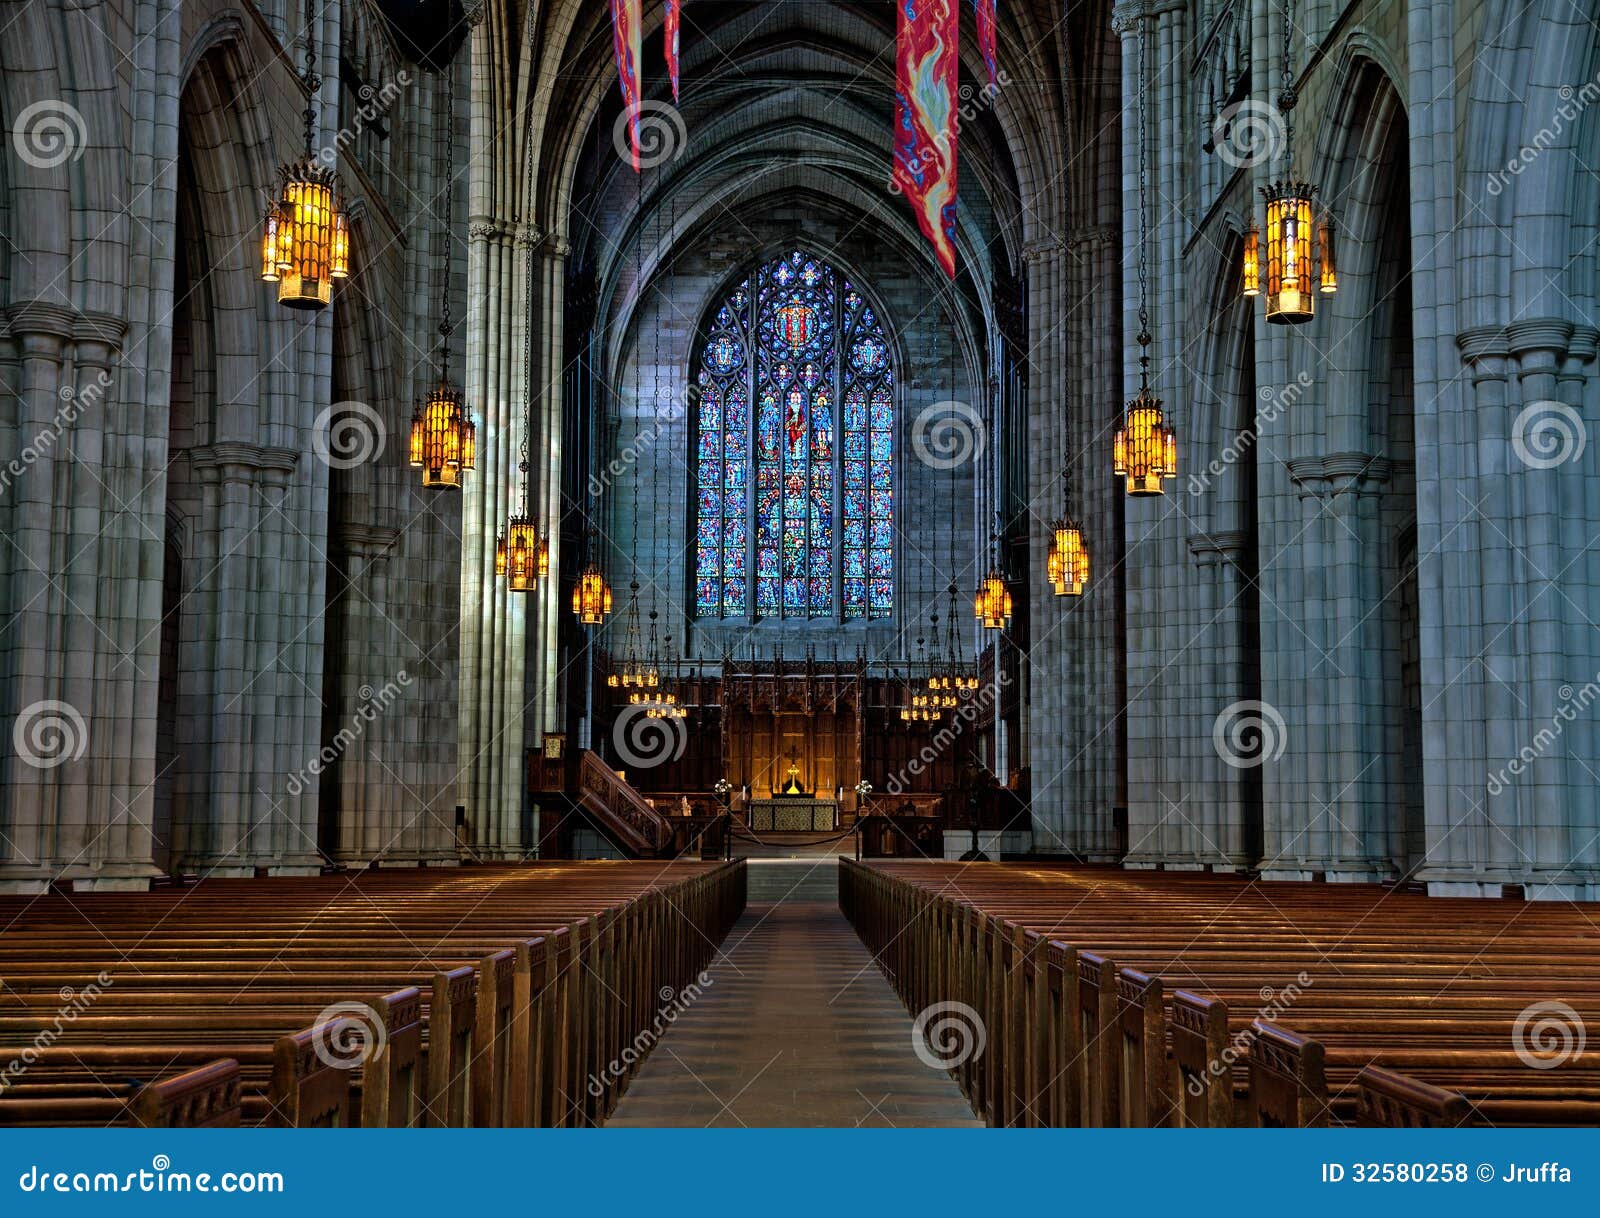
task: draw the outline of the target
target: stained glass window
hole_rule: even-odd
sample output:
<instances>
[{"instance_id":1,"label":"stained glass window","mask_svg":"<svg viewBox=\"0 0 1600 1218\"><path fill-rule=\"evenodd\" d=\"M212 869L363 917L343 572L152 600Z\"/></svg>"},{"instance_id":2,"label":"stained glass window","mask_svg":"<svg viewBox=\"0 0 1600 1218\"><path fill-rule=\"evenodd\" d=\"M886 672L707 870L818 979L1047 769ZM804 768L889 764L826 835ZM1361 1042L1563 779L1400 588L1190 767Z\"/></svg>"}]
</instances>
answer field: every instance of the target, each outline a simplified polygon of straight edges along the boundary
<instances>
[{"instance_id":1,"label":"stained glass window","mask_svg":"<svg viewBox=\"0 0 1600 1218\"><path fill-rule=\"evenodd\" d=\"M700 617L875 618L890 614L893 597L893 369L880 318L859 291L823 260L794 250L754 271L723 302L711 322L698 358L696 612Z\"/></svg>"}]
</instances>

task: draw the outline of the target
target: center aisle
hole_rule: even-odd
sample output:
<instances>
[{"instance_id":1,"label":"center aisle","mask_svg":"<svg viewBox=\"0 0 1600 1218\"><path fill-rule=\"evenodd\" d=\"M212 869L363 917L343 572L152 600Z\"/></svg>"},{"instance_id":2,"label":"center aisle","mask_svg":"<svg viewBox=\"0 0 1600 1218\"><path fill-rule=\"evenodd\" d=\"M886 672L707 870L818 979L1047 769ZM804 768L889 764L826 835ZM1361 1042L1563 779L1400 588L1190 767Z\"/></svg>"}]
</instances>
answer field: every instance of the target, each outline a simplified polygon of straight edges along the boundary
<instances>
[{"instance_id":1,"label":"center aisle","mask_svg":"<svg viewBox=\"0 0 1600 1218\"><path fill-rule=\"evenodd\" d=\"M613 1126L738 1127L950 1127L979 1125L949 1074L925 1065L914 1052L912 1020L837 907L838 864L836 859L749 861L749 903L708 972L712 982L675 1020L644 1063L607 1125Z\"/></svg>"}]
</instances>

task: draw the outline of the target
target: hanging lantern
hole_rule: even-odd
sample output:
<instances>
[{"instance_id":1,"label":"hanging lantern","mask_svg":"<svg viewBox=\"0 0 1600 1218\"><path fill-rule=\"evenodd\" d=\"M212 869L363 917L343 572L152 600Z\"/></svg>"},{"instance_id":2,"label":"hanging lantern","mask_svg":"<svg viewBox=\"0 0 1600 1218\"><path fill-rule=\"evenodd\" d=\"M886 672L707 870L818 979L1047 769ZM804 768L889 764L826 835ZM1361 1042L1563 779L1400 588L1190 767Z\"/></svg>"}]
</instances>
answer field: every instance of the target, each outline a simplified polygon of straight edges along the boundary
<instances>
[{"instance_id":1,"label":"hanging lantern","mask_svg":"<svg viewBox=\"0 0 1600 1218\"><path fill-rule=\"evenodd\" d=\"M475 426L465 413L463 392L442 379L427 400L414 414L409 448L411 466L423 469L423 486L430 488L454 488L460 485L462 471L475 469Z\"/></svg>"},{"instance_id":2,"label":"hanging lantern","mask_svg":"<svg viewBox=\"0 0 1600 1218\"><path fill-rule=\"evenodd\" d=\"M333 171L309 160L280 168L280 198L269 207L264 224L262 247L262 279L278 285L278 301L289 308L320 311L331 302L332 280L348 277L348 230L346 216L339 203Z\"/></svg>"},{"instance_id":3,"label":"hanging lantern","mask_svg":"<svg viewBox=\"0 0 1600 1218\"><path fill-rule=\"evenodd\" d=\"M792 302L781 307L777 313L780 333L784 341L792 348L797 350L807 345L813 336L815 324L815 310L808 306L798 302Z\"/></svg>"},{"instance_id":4,"label":"hanging lantern","mask_svg":"<svg viewBox=\"0 0 1600 1218\"><path fill-rule=\"evenodd\" d=\"M1071 517L1065 516L1056 520L1051 526L1052 540L1047 559L1047 571L1048 579L1056 596L1081 596L1089 579L1089 559L1082 532Z\"/></svg>"},{"instance_id":5,"label":"hanging lantern","mask_svg":"<svg viewBox=\"0 0 1600 1218\"><path fill-rule=\"evenodd\" d=\"M1176 454L1175 431L1165 421L1161 399L1154 396L1146 386L1128 403L1123 424L1114 435L1114 473L1125 478L1128 495L1154 495L1163 493L1162 479L1174 476L1176 472Z\"/></svg>"},{"instance_id":6,"label":"hanging lantern","mask_svg":"<svg viewBox=\"0 0 1600 1218\"><path fill-rule=\"evenodd\" d=\"M509 591L526 592L541 578L548 574L548 542L540 535L537 524L530 516L518 515L510 518L506 532L500 535L497 541L495 569L497 576L507 577Z\"/></svg>"},{"instance_id":7,"label":"hanging lantern","mask_svg":"<svg viewBox=\"0 0 1600 1218\"><path fill-rule=\"evenodd\" d=\"M1314 315L1312 197L1316 188L1301 181L1285 181L1262 189L1266 204L1266 319L1274 324L1298 324L1311 320Z\"/></svg>"},{"instance_id":8,"label":"hanging lantern","mask_svg":"<svg viewBox=\"0 0 1600 1218\"><path fill-rule=\"evenodd\" d=\"M1250 227L1245 236L1242 266L1242 294L1247 297L1255 297L1260 295L1260 274L1259 227L1252 221Z\"/></svg>"},{"instance_id":9,"label":"hanging lantern","mask_svg":"<svg viewBox=\"0 0 1600 1218\"><path fill-rule=\"evenodd\" d=\"M984 628L996 630L1008 629L1011 623L1013 607L1011 595L999 568L993 567L980 585L974 600L975 616Z\"/></svg>"},{"instance_id":10,"label":"hanging lantern","mask_svg":"<svg viewBox=\"0 0 1600 1218\"><path fill-rule=\"evenodd\" d=\"M332 280L349 276L348 220L338 197L336 178L331 167L318 161L315 145L317 110L315 101L322 84L317 68L316 26L311 0L305 4L306 54L301 80L309 99L304 113L305 159L280 167L278 197L269 205L263 224L261 259L263 281L278 284L278 301L289 308L320 311L331 302Z\"/></svg>"},{"instance_id":11,"label":"hanging lantern","mask_svg":"<svg viewBox=\"0 0 1600 1218\"><path fill-rule=\"evenodd\" d=\"M601 625L612 610L612 590L598 563L592 561L579 576L572 593L572 610L583 625Z\"/></svg>"},{"instance_id":12,"label":"hanging lantern","mask_svg":"<svg viewBox=\"0 0 1600 1218\"><path fill-rule=\"evenodd\" d=\"M1323 295L1334 295L1338 289L1337 276L1334 255L1334 238L1332 217L1325 217L1318 227L1319 269L1319 290Z\"/></svg>"}]
</instances>

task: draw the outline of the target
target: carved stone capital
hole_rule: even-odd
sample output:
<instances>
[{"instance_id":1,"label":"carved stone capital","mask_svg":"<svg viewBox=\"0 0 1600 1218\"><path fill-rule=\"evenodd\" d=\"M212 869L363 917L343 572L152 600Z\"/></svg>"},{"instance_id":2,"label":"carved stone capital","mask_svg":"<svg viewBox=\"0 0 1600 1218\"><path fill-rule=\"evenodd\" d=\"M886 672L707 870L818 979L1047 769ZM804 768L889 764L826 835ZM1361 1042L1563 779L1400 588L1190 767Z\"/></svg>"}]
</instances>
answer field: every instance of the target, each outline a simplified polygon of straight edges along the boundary
<instances>
[{"instance_id":1,"label":"carved stone capital","mask_svg":"<svg viewBox=\"0 0 1600 1218\"><path fill-rule=\"evenodd\" d=\"M1393 464L1385 458L1360 452L1345 452L1323 456L1297 459L1288 462L1288 471L1292 481L1301 489L1302 494L1334 495L1375 489L1391 479Z\"/></svg>"},{"instance_id":2,"label":"carved stone capital","mask_svg":"<svg viewBox=\"0 0 1600 1218\"><path fill-rule=\"evenodd\" d=\"M79 314L70 307L49 302L35 300L17 303L5 314L7 332L11 338L40 337L55 340L59 346L72 339Z\"/></svg>"},{"instance_id":3,"label":"carved stone capital","mask_svg":"<svg viewBox=\"0 0 1600 1218\"><path fill-rule=\"evenodd\" d=\"M203 481L237 481L266 484L283 483L295 468L299 453L293 449L265 446L239 441L224 441L187 450L191 465Z\"/></svg>"}]
</instances>

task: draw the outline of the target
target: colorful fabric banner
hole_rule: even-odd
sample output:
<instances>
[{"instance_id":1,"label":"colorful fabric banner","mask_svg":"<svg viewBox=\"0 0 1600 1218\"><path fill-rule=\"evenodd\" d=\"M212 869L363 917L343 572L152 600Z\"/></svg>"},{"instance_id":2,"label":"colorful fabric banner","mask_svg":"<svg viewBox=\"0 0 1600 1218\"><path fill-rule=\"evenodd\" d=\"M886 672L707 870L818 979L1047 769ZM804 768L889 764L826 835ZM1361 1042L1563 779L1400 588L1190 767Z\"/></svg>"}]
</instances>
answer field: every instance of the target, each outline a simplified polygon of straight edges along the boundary
<instances>
[{"instance_id":1,"label":"colorful fabric banner","mask_svg":"<svg viewBox=\"0 0 1600 1218\"><path fill-rule=\"evenodd\" d=\"M682 0L665 0L665 19L664 30L665 52L674 103L679 100L679 37L681 18L680 8Z\"/></svg>"},{"instance_id":2,"label":"colorful fabric banner","mask_svg":"<svg viewBox=\"0 0 1600 1218\"><path fill-rule=\"evenodd\" d=\"M980 51L986 67L990 85L996 85L998 76L996 24L997 20L997 0L975 0L976 12L976 25Z\"/></svg>"},{"instance_id":3,"label":"colorful fabric banner","mask_svg":"<svg viewBox=\"0 0 1600 1218\"><path fill-rule=\"evenodd\" d=\"M623 101L628 120L629 138L633 168L638 172L640 168L640 100L639 69L641 53L642 0L611 0L615 52Z\"/></svg>"},{"instance_id":4,"label":"colorful fabric banner","mask_svg":"<svg viewBox=\"0 0 1600 1218\"><path fill-rule=\"evenodd\" d=\"M958 89L958 0L899 0L896 59L897 85L893 183L912 205L924 236L932 243L940 265L952 279L955 274L955 248L957 169L955 120Z\"/></svg>"}]
</instances>

